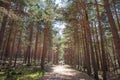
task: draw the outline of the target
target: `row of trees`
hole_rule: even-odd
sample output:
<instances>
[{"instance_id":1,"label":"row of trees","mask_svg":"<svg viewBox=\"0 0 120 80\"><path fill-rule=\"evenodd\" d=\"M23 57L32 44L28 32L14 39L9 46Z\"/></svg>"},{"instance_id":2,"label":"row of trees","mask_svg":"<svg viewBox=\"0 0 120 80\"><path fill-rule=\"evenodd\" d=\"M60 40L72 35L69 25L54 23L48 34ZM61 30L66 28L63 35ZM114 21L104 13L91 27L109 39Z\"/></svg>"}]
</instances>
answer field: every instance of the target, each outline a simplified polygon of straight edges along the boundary
<instances>
[{"instance_id":1,"label":"row of trees","mask_svg":"<svg viewBox=\"0 0 120 80\"><path fill-rule=\"evenodd\" d=\"M16 66L17 61L19 63L24 63L28 65L29 66L33 63L37 64L40 63L41 65L41 69L45 69L44 68L45 63L51 62L51 61L56 64L58 64L59 54L62 50L64 47L64 57L65 63L66 63L76 68L85 72L89 75L93 75L96 80L99 80L99 76L103 75L103 80L107 80L108 73L114 72L112 73L117 74L119 73L120 63L120 37L119 33L120 29L120 21L119 23L120 17L120 1L118 0L69 0L60 7L59 9L55 3L55 0L33 0L35 1L29 0L0 0L0 62L1 66L0 67L4 67L4 66L7 62L8 66L8 67L15 66ZM64 36L64 40L62 39L57 35L57 29L53 28L53 24L58 20L62 20L66 22L66 27L64 30ZM65 39L64 45L62 44ZM61 56L62 58L62 53Z\"/></svg>"},{"instance_id":2,"label":"row of trees","mask_svg":"<svg viewBox=\"0 0 120 80\"><path fill-rule=\"evenodd\" d=\"M108 76L109 74L107 73L111 73L118 74L120 66L120 37L119 33L120 29L120 21L119 23L120 17L120 9L119 0L75 0L71 0L70 2L69 0L69 4L67 7L63 12L64 16L64 20L65 20L67 24L66 26L67 26L64 31L65 37L66 40L65 45L67 45L64 50L64 55L65 63L66 63L80 70L87 72L88 75L93 75L95 79L95 80L99 80L100 76L98 75L102 75L103 76L103 80L107 80L109 78Z\"/></svg>"},{"instance_id":3,"label":"row of trees","mask_svg":"<svg viewBox=\"0 0 120 80\"><path fill-rule=\"evenodd\" d=\"M55 17L58 15L55 13L56 7L55 2L52 0L33 0L35 1L29 0L0 0L0 61L1 67L5 65L6 63L10 66L16 66L17 60L19 64L20 63L24 63L28 65L28 66L32 64L33 63L40 63L41 65L41 69L44 69L45 61L48 62L52 61L52 57L53 59L55 54L51 54L53 53L57 53L55 52L57 51L52 49L53 45L52 46L53 39L53 35L57 33L56 32L53 28L52 22L53 24Z\"/></svg>"}]
</instances>

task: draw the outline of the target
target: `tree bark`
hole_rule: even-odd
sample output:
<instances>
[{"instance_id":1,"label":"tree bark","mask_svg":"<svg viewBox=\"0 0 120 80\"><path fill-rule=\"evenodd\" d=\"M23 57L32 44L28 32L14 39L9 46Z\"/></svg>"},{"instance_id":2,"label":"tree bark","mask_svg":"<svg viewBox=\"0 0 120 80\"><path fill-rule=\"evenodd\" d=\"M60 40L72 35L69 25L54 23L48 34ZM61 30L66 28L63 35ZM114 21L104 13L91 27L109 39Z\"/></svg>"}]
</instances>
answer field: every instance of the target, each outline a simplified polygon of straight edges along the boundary
<instances>
[{"instance_id":1,"label":"tree bark","mask_svg":"<svg viewBox=\"0 0 120 80\"><path fill-rule=\"evenodd\" d=\"M30 28L29 39L29 43L27 49L27 56L28 60L27 61L27 65L30 66L31 64L31 60L30 62L31 56L31 52L32 48L31 50L32 46L32 42L33 32L33 23L30 23Z\"/></svg>"},{"instance_id":2,"label":"tree bark","mask_svg":"<svg viewBox=\"0 0 120 80\"><path fill-rule=\"evenodd\" d=\"M39 33L39 29L37 27L36 37L35 46L34 59L36 64L36 59L38 47L38 41L39 37L38 39Z\"/></svg>"},{"instance_id":3,"label":"tree bark","mask_svg":"<svg viewBox=\"0 0 120 80\"><path fill-rule=\"evenodd\" d=\"M47 20L46 25L44 31L44 36L43 49L41 59L41 70L44 70L45 68L45 60L47 52L47 43L48 33L49 25Z\"/></svg>"},{"instance_id":4,"label":"tree bark","mask_svg":"<svg viewBox=\"0 0 120 80\"><path fill-rule=\"evenodd\" d=\"M22 31L20 31L19 35L20 33L17 46L17 50L15 54L14 68L16 65L18 54L20 54L21 49L20 48L21 43Z\"/></svg>"},{"instance_id":5,"label":"tree bark","mask_svg":"<svg viewBox=\"0 0 120 80\"><path fill-rule=\"evenodd\" d=\"M118 63L120 68L120 40L118 32L117 27L113 18L112 13L110 9L110 7L109 0L104 0L104 7L106 11L108 18L108 19L110 26L111 31L113 36L113 40L114 42L115 48L117 55Z\"/></svg>"}]
</instances>

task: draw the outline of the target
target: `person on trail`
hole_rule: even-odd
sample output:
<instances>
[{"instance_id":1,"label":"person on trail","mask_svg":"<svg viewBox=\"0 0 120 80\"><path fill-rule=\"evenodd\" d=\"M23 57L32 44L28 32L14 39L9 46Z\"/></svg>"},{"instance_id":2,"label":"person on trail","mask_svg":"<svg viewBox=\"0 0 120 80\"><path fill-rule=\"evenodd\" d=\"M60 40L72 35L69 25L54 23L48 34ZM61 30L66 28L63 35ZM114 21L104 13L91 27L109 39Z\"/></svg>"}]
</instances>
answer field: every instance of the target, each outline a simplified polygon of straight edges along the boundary
<instances>
[{"instance_id":1,"label":"person on trail","mask_svg":"<svg viewBox=\"0 0 120 80\"><path fill-rule=\"evenodd\" d=\"M59 64L60 62L60 65L63 65L63 60L60 60Z\"/></svg>"}]
</instances>

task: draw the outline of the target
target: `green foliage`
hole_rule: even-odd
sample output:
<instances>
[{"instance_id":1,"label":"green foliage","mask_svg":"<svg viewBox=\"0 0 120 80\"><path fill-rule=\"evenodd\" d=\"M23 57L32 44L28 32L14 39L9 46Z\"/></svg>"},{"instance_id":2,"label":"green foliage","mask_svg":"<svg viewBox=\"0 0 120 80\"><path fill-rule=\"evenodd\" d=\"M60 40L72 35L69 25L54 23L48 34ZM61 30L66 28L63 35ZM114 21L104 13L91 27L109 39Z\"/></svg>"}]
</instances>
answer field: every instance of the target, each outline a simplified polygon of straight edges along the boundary
<instances>
[{"instance_id":1,"label":"green foliage","mask_svg":"<svg viewBox=\"0 0 120 80\"><path fill-rule=\"evenodd\" d=\"M7 78L7 80L34 80L38 79L42 76L43 76L45 72L44 71L40 71L40 68L39 70L35 70L35 68L23 67L19 68L21 69L11 70L9 72L9 78ZM7 75L8 75L8 73L6 74L5 72L0 72L0 80L6 80Z\"/></svg>"},{"instance_id":2,"label":"green foliage","mask_svg":"<svg viewBox=\"0 0 120 80\"><path fill-rule=\"evenodd\" d=\"M9 18L14 20L17 21L21 21L22 19L13 12L12 11L8 12L5 8L1 7L0 8L0 13L3 13L4 15L8 15Z\"/></svg>"}]
</instances>

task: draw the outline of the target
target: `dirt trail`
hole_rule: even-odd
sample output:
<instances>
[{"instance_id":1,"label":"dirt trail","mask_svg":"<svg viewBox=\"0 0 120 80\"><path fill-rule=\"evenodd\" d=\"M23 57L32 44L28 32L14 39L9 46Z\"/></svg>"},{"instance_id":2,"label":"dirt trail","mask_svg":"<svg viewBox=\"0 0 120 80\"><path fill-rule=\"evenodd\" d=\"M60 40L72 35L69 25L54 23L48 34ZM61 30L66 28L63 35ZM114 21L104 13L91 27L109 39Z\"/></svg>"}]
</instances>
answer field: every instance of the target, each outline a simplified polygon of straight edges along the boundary
<instances>
[{"instance_id":1,"label":"dirt trail","mask_svg":"<svg viewBox=\"0 0 120 80\"><path fill-rule=\"evenodd\" d=\"M57 65L55 66L55 65L50 68L50 71L47 72L44 76L39 79L40 80L94 80L91 78L86 74L82 72L80 72L71 68L70 66L66 65Z\"/></svg>"}]
</instances>

